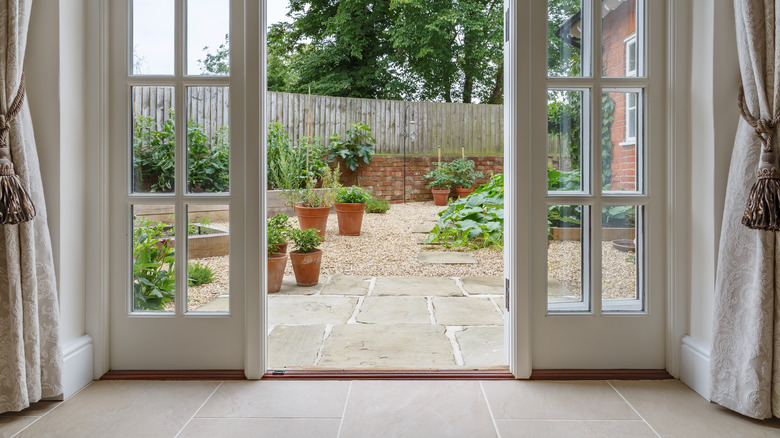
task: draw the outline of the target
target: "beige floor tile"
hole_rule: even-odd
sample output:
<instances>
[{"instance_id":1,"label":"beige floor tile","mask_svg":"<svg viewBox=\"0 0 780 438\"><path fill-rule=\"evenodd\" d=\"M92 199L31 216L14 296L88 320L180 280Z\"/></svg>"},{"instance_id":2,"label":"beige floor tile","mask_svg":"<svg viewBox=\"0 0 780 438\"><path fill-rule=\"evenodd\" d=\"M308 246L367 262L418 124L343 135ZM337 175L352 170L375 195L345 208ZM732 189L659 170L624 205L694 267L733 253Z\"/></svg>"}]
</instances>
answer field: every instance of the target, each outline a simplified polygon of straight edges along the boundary
<instances>
[{"instance_id":1,"label":"beige floor tile","mask_svg":"<svg viewBox=\"0 0 780 438\"><path fill-rule=\"evenodd\" d=\"M28 408L18 412L8 412L0 414L0 418L9 416L14 417L39 417L44 415L62 403L58 401L54 402L50 401L42 401L40 402L32 403Z\"/></svg>"},{"instance_id":2,"label":"beige floor tile","mask_svg":"<svg viewBox=\"0 0 780 438\"><path fill-rule=\"evenodd\" d=\"M50 436L83 437L103 436L122 437L138 436L149 437L170 437L176 435L219 384L218 382L127 381L101 381L95 382L49 413L21 433L19 437L46 437Z\"/></svg>"},{"instance_id":3,"label":"beige floor tile","mask_svg":"<svg viewBox=\"0 0 780 438\"><path fill-rule=\"evenodd\" d=\"M224 382L195 417L232 418L341 418L351 382L343 381L287 381L272 380L268 381L252 381Z\"/></svg>"},{"instance_id":4,"label":"beige floor tile","mask_svg":"<svg viewBox=\"0 0 780 438\"><path fill-rule=\"evenodd\" d=\"M640 420L511 420L497 420L496 424L502 438L522 438L533 437L556 438L569 438L573 437L582 438L654 438L658 437L645 422Z\"/></svg>"},{"instance_id":5,"label":"beige floor tile","mask_svg":"<svg viewBox=\"0 0 780 438\"><path fill-rule=\"evenodd\" d=\"M572 420L636 420L641 419L634 411L606 381L573 382L524 381L486 381L482 383L495 419L549 419Z\"/></svg>"},{"instance_id":6,"label":"beige floor tile","mask_svg":"<svg viewBox=\"0 0 780 438\"><path fill-rule=\"evenodd\" d=\"M0 416L0 438L10 438L29 425L37 420L40 417L22 417Z\"/></svg>"},{"instance_id":7,"label":"beige floor tile","mask_svg":"<svg viewBox=\"0 0 780 438\"><path fill-rule=\"evenodd\" d=\"M187 426L178 437L183 438L210 438L219 437L242 438L299 438L303 437L310 438L333 438L337 437L340 423L340 419L282 418L195 418Z\"/></svg>"},{"instance_id":8,"label":"beige floor tile","mask_svg":"<svg viewBox=\"0 0 780 438\"><path fill-rule=\"evenodd\" d=\"M350 397L345 413L341 433L341 438L364 437L402 437L406 438L419 437L446 437L451 438L464 437L473 438L497 436L493 423L478 382L474 381L355 381L350 393Z\"/></svg>"},{"instance_id":9,"label":"beige floor tile","mask_svg":"<svg viewBox=\"0 0 780 438\"><path fill-rule=\"evenodd\" d=\"M611 383L653 428L663 437L683 437L687 438L702 437L710 438L721 437L738 437L742 438L759 437L780 437L780 419L763 422L750 419L709 402L679 381L671 380L669 381L616 381Z\"/></svg>"}]
</instances>

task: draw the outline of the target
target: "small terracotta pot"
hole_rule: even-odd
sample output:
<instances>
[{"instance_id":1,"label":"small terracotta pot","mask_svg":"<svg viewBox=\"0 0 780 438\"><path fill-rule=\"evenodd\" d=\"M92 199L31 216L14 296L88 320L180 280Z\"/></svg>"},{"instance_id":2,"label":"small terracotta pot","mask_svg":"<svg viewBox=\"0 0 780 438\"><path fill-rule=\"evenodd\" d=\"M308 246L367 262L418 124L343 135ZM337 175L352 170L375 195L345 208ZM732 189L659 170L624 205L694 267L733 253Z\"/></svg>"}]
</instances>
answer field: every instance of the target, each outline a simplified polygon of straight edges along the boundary
<instances>
[{"instance_id":1,"label":"small terracotta pot","mask_svg":"<svg viewBox=\"0 0 780 438\"><path fill-rule=\"evenodd\" d=\"M288 246L288 242L283 243L285 244L276 245L276 248L271 252L275 253L286 254L287 252Z\"/></svg>"},{"instance_id":2,"label":"small terracotta pot","mask_svg":"<svg viewBox=\"0 0 780 438\"><path fill-rule=\"evenodd\" d=\"M366 203L335 203L335 207L338 220L339 234L349 236L356 236L360 235L363 217L365 212Z\"/></svg>"},{"instance_id":3,"label":"small terracotta pot","mask_svg":"<svg viewBox=\"0 0 780 438\"><path fill-rule=\"evenodd\" d=\"M322 249L311 253L301 253L294 251L289 253L297 285L303 287L313 286L318 285L322 258Z\"/></svg>"},{"instance_id":4,"label":"small terracotta pot","mask_svg":"<svg viewBox=\"0 0 780 438\"><path fill-rule=\"evenodd\" d=\"M451 191L448 187L445 189L431 189L433 196L434 200L434 204L438 206L446 206L448 202L449 195Z\"/></svg>"},{"instance_id":5,"label":"small terracotta pot","mask_svg":"<svg viewBox=\"0 0 780 438\"><path fill-rule=\"evenodd\" d=\"M457 194L458 198L464 198L468 196L475 191L475 187L469 188L456 187L455 190Z\"/></svg>"},{"instance_id":6,"label":"small terracotta pot","mask_svg":"<svg viewBox=\"0 0 780 438\"><path fill-rule=\"evenodd\" d=\"M268 293L275 293L280 291L287 262L287 253L272 253L268 258L268 277L267 281L268 289Z\"/></svg>"},{"instance_id":7,"label":"small terracotta pot","mask_svg":"<svg viewBox=\"0 0 780 438\"><path fill-rule=\"evenodd\" d=\"M295 205L295 210L301 230L305 230L310 228L314 228L318 230L318 235L324 239L330 207L305 207L301 205Z\"/></svg>"}]
</instances>

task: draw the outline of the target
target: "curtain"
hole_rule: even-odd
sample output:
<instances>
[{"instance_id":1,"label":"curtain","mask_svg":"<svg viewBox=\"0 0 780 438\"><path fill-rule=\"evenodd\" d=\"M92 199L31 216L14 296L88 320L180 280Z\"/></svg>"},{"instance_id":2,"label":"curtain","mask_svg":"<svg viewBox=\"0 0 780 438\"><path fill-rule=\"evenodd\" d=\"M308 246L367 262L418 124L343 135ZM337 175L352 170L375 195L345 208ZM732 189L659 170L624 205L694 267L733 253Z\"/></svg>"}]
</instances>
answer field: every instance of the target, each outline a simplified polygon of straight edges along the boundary
<instances>
[{"instance_id":1,"label":"curtain","mask_svg":"<svg viewBox=\"0 0 780 438\"><path fill-rule=\"evenodd\" d=\"M41 399L62 394L61 375L62 356L59 341L59 309L52 253L39 165L29 107L25 98L23 109L11 123L9 142L15 171L30 194L37 211L35 220L17 225L0 225L0 412L21 410ZM32 0L0 0L0 114L5 114L17 94L21 79Z\"/></svg>"},{"instance_id":2,"label":"curtain","mask_svg":"<svg viewBox=\"0 0 780 438\"><path fill-rule=\"evenodd\" d=\"M741 224L751 186L755 180L762 140L745 120L740 119L729 173L716 280L715 314L711 360L711 401L753 418L764 419L780 415L780 274L780 243L775 232L752 230ZM777 27L780 0L734 0L740 67L746 102L752 115L770 121L780 110L780 60ZM778 150L777 137L773 147Z\"/></svg>"}]
</instances>

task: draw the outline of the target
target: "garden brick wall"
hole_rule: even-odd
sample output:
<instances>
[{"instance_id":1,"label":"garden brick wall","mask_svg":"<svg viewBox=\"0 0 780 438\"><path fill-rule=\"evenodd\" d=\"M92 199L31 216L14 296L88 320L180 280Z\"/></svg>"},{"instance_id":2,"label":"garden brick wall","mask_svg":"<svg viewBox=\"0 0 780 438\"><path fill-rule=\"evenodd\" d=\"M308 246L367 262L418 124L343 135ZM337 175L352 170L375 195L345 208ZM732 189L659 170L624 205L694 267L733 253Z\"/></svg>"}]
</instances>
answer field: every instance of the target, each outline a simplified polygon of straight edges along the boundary
<instances>
[{"instance_id":1,"label":"garden brick wall","mask_svg":"<svg viewBox=\"0 0 780 438\"><path fill-rule=\"evenodd\" d=\"M408 202L429 201L433 199L430 190L426 187L428 183L423 176L435 167L438 160L437 156L407 156L405 160L403 156L375 156L370 164L361 163L359 170L360 186L371 189L375 197L383 198L395 203L404 202L404 192ZM467 156L466 158L475 161L476 170L482 172L485 176L477 181L477 185L485 183L489 181L491 174L503 173L503 156ZM350 185L356 183L355 174L345 169L342 164L342 184ZM442 162L447 163L461 156L442 156ZM454 189L451 196L455 196ZM406 176L404 179L404 167Z\"/></svg>"}]
</instances>

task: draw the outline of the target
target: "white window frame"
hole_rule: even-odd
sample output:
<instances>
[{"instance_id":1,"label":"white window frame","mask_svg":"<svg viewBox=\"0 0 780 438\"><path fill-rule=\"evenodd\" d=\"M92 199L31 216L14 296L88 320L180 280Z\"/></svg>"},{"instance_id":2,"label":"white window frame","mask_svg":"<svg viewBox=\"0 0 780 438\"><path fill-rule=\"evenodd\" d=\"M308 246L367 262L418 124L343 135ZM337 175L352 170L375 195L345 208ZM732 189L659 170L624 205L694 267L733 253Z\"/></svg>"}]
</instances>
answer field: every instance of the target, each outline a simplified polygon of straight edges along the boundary
<instances>
[{"instance_id":1,"label":"white window frame","mask_svg":"<svg viewBox=\"0 0 780 438\"><path fill-rule=\"evenodd\" d=\"M626 57L625 66L625 77L637 77L639 64L638 59L638 53L637 34L635 33L628 37L624 40ZM631 48L633 45L634 55L636 59L634 59L634 70L631 69Z\"/></svg>"}]
</instances>

